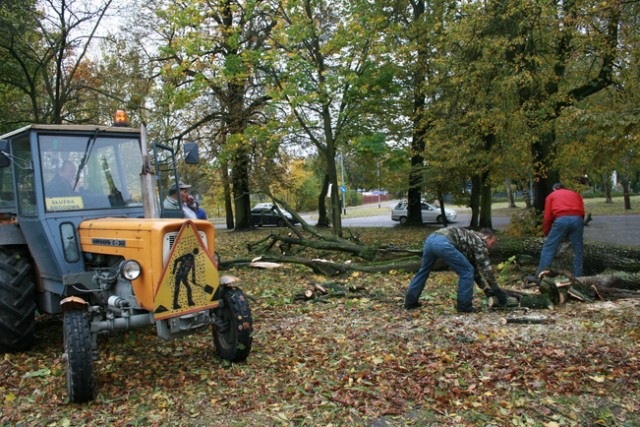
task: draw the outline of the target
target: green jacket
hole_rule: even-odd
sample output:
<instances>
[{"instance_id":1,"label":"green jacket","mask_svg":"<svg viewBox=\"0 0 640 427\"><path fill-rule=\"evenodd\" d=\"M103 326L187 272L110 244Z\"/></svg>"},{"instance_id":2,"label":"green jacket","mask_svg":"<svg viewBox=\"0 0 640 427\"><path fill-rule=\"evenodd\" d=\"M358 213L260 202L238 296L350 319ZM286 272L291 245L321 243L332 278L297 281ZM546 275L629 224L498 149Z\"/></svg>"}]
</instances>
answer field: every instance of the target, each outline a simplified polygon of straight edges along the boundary
<instances>
[{"instance_id":1,"label":"green jacket","mask_svg":"<svg viewBox=\"0 0 640 427\"><path fill-rule=\"evenodd\" d=\"M474 267L475 272L474 277L475 281L481 289L486 290L486 286L483 281L483 277L488 283L492 290L500 289L492 269L489 257L488 249L486 241L482 235L474 231L463 228L453 227L445 227L434 232L434 234L440 234L447 238L454 246L457 250L461 252Z\"/></svg>"}]
</instances>

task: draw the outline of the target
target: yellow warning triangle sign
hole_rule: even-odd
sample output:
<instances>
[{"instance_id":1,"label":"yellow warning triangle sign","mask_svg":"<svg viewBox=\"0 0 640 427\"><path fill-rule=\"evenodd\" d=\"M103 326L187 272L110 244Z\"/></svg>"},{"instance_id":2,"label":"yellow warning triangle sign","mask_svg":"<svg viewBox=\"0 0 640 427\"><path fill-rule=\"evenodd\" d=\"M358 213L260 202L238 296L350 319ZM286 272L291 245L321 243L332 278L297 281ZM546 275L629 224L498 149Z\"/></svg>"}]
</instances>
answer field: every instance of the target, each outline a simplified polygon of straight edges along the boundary
<instances>
[{"instance_id":1,"label":"yellow warning triangle sign","mask_svg":"<svg viewBox=\"0 0 640 427\"><path fill-rule=\"evenodd\" d=\"M217 306L217 301L214 297L219 285L219 277L217 265L213 258L204 245L194 224L191 220L187 220L180 229L163 270L154 299L154 318L159 320L199 311Z\"/></svg>"}]
</instances>

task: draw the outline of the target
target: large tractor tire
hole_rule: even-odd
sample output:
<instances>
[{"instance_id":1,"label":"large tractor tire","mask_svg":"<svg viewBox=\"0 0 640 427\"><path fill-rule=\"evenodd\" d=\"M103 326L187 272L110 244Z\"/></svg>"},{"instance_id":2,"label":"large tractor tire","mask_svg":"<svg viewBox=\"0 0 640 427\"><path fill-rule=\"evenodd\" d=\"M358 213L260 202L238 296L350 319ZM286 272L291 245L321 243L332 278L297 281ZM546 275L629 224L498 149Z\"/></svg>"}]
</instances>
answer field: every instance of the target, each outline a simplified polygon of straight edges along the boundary
<instances>
[{"instance_id":1,"label":"large tractor tire","mask_svg":"<svg viewBox=\"0 0 640 427\"><path fill-rule=\"evenodd\" d=\"M237 362L245 360L251 351L253 326L251 313L247 298L241 290L237 288L224 287L222 290L223 307L219 308L217 313L224 326L214 326L213 331L213 339L216 350L220 357L231 362Z\"/></svg>"},{"instance_id":2,"label":"large tractor tire","mask_svg":"<svg viewBox=\"0 0 640 427\"><path fill-rule=\"evenodd\" d=\"M0 247L0 352L15 352L27 350L33 345L34 337L36 302L35 297L35 284L33 280L31 259L26 248L14 246L12 247Z\"/></svg>"},{"instance_id":3,"label":"large tractor tire","mask_svg":"<svg viewBox=\"0 0 640 427\"><path fill-rule=\"evenodd\" d=\"M69 310L64 313L63 321L64 341L64 358L66 366L67 388L69 401L75 403L81 403L93 400L95 395L95 389L94 376L90 330L90 324L87 316L87 312L83 310Z\"/></svg>"}]
</instances>

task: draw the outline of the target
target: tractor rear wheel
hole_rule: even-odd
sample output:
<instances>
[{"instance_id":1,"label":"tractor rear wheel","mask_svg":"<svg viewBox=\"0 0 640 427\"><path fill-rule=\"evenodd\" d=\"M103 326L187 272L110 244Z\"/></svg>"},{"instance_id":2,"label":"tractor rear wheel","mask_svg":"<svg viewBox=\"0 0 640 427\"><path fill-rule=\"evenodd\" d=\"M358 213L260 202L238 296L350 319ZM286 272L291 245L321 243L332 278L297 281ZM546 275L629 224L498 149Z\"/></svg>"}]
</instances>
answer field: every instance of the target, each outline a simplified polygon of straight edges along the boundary
<instances>
[{"instance_id":1,"label":"tractor rear wheel","mask_svg":"<svg viewBox=\"0 0 640 427\"><path fill-rule=\"evenodd\" d=\"M66 365L67 388L69 401L75 403L81 403L93 400L95 391L90 330L90 325L87 312L83 310L69 310L64 313L63 321L64 339L64 358Z\"/></svg>"},{"instance_id":2,"label":"tractor rear wheel","mask_svg":"<svg viewBox=\"0 0 640 427\"><path fill-rule=\"evenodd\" d=\"M35 297L35 284L33 280L31 260L26 249L22 247L15 246L11 247L0 247L0 352L14 352L28 350L33 345L34 337L36 302Z\"/></svg>"},{"instance_id":3,"label":"tractor rear wheel","mask_svg":"<svg viewBox=\"0 0 640 427\"><path fill-rule=\"evenodd\" d=\"M213 339L216 350L219 356L224 359L233 362L243 361L247 358L251 350L252 342L252 317L248 301L241 289L225 287L222 290L223 307L219 308L216 313L224 326L213 326Z\"/></svg>"}]
</instances>

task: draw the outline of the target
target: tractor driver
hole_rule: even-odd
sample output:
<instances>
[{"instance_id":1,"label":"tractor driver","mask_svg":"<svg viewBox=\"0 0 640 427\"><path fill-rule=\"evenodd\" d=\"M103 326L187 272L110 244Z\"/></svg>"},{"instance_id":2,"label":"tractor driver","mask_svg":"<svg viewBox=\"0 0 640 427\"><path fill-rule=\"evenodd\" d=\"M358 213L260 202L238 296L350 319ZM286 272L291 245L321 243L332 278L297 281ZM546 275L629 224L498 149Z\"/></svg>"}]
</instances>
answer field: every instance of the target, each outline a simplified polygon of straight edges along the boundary
<instances>
[{"instance_id":1,"label":"tractor driver","mask_svg":"<svg viewBox=\"0 0 640 427\"><path fill-rule=\"evenodd\" d=\"M53 178L46 184L46 197L66 197L75 195L74 186L76 174L76 166L71 160L65 160Z\"/></svg>"}]
</instances>

